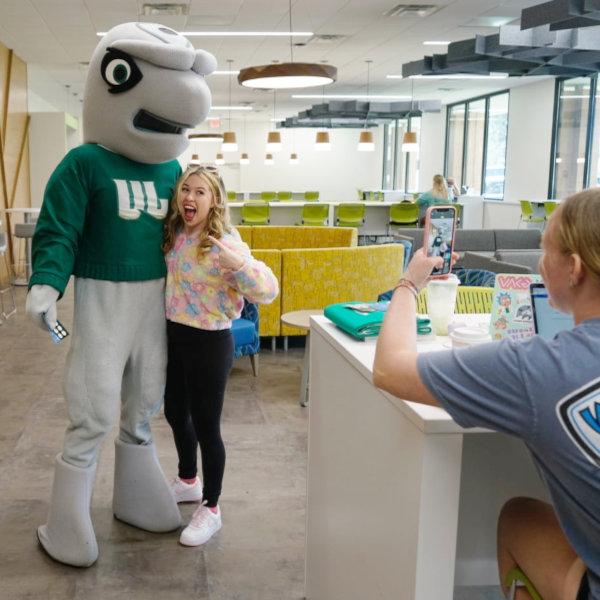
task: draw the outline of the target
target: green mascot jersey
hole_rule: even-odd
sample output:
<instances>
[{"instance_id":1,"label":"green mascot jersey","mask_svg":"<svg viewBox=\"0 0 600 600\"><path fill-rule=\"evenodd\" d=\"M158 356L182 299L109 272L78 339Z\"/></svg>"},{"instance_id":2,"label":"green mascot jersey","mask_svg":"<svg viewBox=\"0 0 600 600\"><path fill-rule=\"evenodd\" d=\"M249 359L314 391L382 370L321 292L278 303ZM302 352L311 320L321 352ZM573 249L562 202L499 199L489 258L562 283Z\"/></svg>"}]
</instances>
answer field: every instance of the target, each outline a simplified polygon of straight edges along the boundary
<instances>
[{"instance_id":1,"label":"green mascot jersey","mask_svg":"<svg viewBox=\"0 0 600 600\"><path fill-rule=\"evenodd\" d=\"M113 281L140 281L165 277L166 269L161 247L163 223L176 182L182 169L176 160L158 164L146 164L136 162L96 144L84 144L70 151L56 168L47 185L32 250L33 274L28 285L46 284L63 293L71 274L79 277Z\"/></svg>"}]
</instances>

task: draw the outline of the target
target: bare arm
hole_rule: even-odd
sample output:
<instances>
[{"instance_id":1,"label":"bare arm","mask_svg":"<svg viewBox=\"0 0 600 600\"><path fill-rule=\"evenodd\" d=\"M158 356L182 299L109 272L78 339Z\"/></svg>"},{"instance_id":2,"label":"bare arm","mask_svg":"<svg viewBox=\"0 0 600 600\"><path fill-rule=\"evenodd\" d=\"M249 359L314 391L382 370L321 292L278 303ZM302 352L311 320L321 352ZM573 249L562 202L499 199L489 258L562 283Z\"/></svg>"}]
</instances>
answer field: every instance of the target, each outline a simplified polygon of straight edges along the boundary
<instances>
[{"instance_id":1,"label":"bare arm","mask_svg":"<svg viewBox=\"0 0 600 600\"><path fill-rule=\"evenodd\" d=\"M412 291L405 287L398 287L393 294L377 343L373 371L373 381L374 385L402 399L435 406L440 406L421 379L417 367L416 332L416 300ZM404 277L413 283L418 290L425 286L433 268L442 264L442 258L426 257L422 248L415 255L411 261Z\"/></svg>"}]
</instances>

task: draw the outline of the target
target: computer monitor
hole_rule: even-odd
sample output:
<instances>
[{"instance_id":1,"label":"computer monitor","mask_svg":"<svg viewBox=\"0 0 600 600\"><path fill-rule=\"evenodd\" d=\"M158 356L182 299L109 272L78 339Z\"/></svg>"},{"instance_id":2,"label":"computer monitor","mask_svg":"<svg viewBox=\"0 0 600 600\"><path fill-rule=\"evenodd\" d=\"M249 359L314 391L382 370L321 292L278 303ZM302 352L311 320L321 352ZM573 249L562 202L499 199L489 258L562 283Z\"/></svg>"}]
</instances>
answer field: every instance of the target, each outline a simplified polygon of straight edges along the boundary
<instances>
[{"instance_id":1,"label":"computer monitor","mask_svg":"<svg viewBox=\"0 0 600 600\"><path fill-rule=\"evenodd\" d=\"M530 288L535 332L545 339L549 340L553 339L555 335L561 331L574 328L574 323L572 315L563 313L554 308L550 305L548 293L543 283L531 283Z\"/></svg>"}]
</instances>

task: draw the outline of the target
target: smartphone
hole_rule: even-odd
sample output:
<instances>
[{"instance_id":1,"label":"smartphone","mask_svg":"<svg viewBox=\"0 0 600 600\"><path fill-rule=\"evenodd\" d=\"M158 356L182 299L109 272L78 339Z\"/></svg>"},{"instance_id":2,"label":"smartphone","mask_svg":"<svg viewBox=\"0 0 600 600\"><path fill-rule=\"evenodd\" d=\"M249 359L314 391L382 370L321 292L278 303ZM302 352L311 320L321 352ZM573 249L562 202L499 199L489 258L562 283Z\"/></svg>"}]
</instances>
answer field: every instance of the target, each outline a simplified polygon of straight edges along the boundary
<instances>
[{"instance_id":1,"label":"smartphone","mask_svg":"<svg viewBox=\"0 0 600 600\"><path fill-rule=\"evenodd\" d=\"M43 313L42 317L46 326L50 332L52 340L55 344L60 343L63 339L69 335L69 334L65 327L57 320L55 327L52 327L48 321L46 313Z\"/></svg>"},{"instance_id":2,"label":"smartphone","mask_svg":"<svg viewBox=\"0 0 600 600\"><path fill-rule=\"evenodd\" d=\"M437 256L442 257L444 261L442 267L434 269L432 273L432 277L438 277L447 275L451 272L452 264L452 255L454 247L455 232L456 226L456 208L452 206L440 206L428 207L425 218L424 247L428 256Z\"/></svg>"}]
</instances>

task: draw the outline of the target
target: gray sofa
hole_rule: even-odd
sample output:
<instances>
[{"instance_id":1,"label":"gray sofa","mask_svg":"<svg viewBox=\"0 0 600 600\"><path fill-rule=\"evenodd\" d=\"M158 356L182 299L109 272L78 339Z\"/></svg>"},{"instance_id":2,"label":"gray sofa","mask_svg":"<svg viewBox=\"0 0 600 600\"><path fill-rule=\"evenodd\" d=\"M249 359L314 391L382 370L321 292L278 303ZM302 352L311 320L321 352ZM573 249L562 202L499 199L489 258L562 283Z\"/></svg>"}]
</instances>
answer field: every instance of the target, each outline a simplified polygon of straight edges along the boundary
<instances>
[{"instance_id":1,"label":"gray sofa","mask_svg":"<svg viewBox=\"0 0 600 600\"><path fill-rule=\"evenodd\" d=\"M483 269L498 273L506 272L513 273L537 273L540 255L541 231L536 229L507 230L509 229L483 230L456 229L455 250L462 255L456 266L477 269ZM423 246L423 228L399 228L393 230L394 237L410 240L413 244L413 251Z\"/></svg>"}]
</instances>

